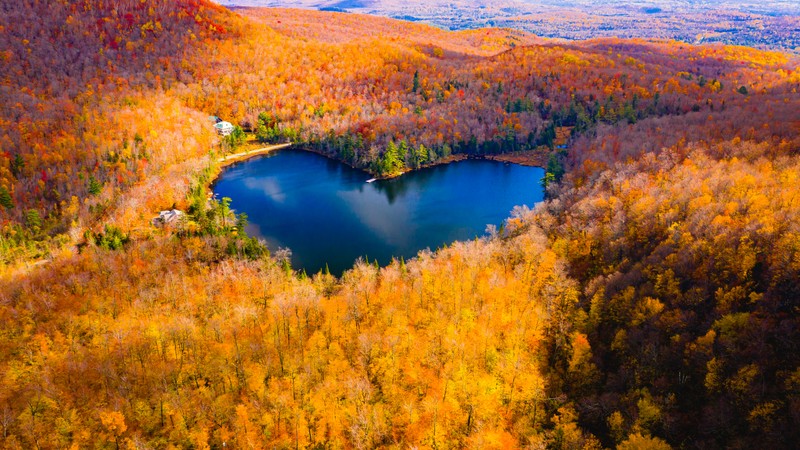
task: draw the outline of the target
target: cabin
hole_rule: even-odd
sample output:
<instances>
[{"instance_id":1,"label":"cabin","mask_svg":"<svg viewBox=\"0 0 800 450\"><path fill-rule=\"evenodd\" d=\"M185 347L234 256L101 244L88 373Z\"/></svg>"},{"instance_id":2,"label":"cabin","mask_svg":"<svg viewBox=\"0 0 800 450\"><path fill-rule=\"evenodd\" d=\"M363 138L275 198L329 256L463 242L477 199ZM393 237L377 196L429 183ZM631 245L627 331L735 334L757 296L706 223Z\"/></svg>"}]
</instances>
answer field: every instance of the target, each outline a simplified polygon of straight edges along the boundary
<instances>
[{"instance_id":1,"label":"cabin","mask_svg":"<svg viewBox=\"0 0 800 450\"><path fill-rule=\"evenodd\" d=\"M158 217L155 217L152 221L153 225L156 226L173 225L177 224L184 215L182 211L175 209L170 210L165 210L160 212Z\"/></svg>"},{"instance_id":2,"label":"cabin","mask_svg":"<svg viewBox=\"0 0 800 450\"><path fill-rule=\"evenodd\" d=\"M214 127L218 134L222 136L227 136L232 133L234 129L233 125L229 122L225 121L220 121L215 124Z\"/></svg>"}]
</instances>

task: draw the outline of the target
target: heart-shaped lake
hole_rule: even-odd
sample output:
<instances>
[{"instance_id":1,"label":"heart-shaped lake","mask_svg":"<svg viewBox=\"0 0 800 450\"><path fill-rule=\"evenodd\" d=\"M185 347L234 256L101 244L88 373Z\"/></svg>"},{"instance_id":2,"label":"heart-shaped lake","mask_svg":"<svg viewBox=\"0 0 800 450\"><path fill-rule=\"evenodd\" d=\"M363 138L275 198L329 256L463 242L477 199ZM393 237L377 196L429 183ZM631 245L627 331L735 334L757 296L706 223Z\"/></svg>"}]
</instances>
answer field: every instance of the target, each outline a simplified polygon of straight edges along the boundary
<instances>
[{"instance_id":1,"label":"heart-shaped lake","mask_svg":"<svg viewBox=\"0 0 800 450\"><path fill-rule=\"evenodd\" d=\"M411 258L424 248L434 249L457 240L468 240L484 234L488 224L500 225L517 205L532 206L544 198L540 183L544 169L486 160L467 160L406 173L398 178L367 183L371 176L367 173L307 151L289 149L251 159L225 168L212 188L217 198L230 197L232 209L247 214L249 222L247 232L265 240L271 251L284 247L292 250L292 267L305 270L310 276L327 266L333 274L339 275L362 256L386 265L394 257Z\"/></svg>"}]
</instances>

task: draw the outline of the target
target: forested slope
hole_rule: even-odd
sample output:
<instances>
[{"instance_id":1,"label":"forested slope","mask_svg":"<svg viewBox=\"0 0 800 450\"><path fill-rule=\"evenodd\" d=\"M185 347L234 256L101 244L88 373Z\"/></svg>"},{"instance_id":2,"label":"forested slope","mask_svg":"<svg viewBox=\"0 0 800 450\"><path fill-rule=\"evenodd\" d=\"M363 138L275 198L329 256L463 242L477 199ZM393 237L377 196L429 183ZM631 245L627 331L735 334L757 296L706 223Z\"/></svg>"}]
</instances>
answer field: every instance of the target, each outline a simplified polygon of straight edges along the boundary
<instances>
[{"instance_id":1,"label":"forested slope","mask_svg":"<svg viewBox=\"0 0 800 450\"><path fill-rule=\"evenodd\" d=\"M800 365L797 348L800 248L798 177L800 173L800 69L788 55L745 48L609 39L563 44L504 29L449 33L416 24L352 15L290 10L242 10L243 17L201 0L46 2L27 0L4 5L0 20L0 121L0 265L0 422L3 448L222 448L362 448L414 446L436 448L762 447L791 448L798 440ZM548 200L532 211L517 210L500 234L380 268L361 262L341 278L293 274L283 258L242 234L243 224L224 203L207 199L206 186L217 169L212 161L236 143L214 136L209 114L251 129L264 142L289 140L382 175L435 162L453 153L482 154L529 150L550 158ZM149 218L174 204L189 212L181 227L153 228ZM565 149L554 148L555 129L572 134Z\"/></svg>"},{"instance_id":2,"label":"forested slope","mask_svg":"<svg viewBox=\"0 0 800 450\"><path fill-rule=\"evenodd\" d=\"M166 90L190 76L180 63L203 46L196 41L213 42L222 31L211 22L203 23L202 17L221 13L221 7L195 1L119 2L83 1L23 1L4 4L0 20L2 99L0 103L0 190L3 230L0 246L3 265L18 258L47 252L49 239L63 243L85 226L110 213L141 212L118 206L130 201L145 203L148 211L158 206L158 193L169 199L182 195L196 164L189 161L207 154L213 136L207 129L207 114L188 108ZM147 183L160 184L157 190L140 188ZM134 188L138 195L125 198L120 195ZM177 168L184 163L194 167Z\"/></svg>"}]
</instances>

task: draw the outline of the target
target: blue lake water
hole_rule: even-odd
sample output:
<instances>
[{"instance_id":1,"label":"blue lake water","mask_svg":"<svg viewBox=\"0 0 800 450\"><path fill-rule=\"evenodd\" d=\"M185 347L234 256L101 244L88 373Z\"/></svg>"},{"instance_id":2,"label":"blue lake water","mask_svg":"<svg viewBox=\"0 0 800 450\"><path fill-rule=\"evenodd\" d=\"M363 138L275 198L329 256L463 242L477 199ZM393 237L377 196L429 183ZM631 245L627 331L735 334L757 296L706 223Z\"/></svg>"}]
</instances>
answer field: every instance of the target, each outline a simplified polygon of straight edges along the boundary
<instances>
[{"instance_id":1,"label":"blue lake water","mask_svg":"<svg viewBox=\"0 0 800 450\"><path fill-rule=\"evenodd\" d=\"M362 256L386 265L394 257L411 258L424 248L435 249L458 240L467 240L484 235L488 223L500 226L516 205L532 206L544 198L540 181L544 174L544 169L486 160L468 160L415 171L394 179L365 183L371 176L367 173L310 152L290 149L251 159L225 168L212 188L218 198L231 197L231 208L248 215L248 234L264 239L272 252L283 246L292 250L292 268L305 270L310 276L327 266L333 274L339 275Z\"/></svg>"}]
</instances>

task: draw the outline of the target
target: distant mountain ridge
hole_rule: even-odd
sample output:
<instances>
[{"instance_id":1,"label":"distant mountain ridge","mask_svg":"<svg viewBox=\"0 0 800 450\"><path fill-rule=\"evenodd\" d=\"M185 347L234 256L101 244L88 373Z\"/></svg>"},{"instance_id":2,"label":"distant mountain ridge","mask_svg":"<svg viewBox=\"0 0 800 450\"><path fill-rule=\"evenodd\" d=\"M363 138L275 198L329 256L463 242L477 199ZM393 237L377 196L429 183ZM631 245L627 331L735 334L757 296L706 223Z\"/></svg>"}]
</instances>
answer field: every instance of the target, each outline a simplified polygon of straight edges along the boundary
<instances>
[{"instance_id":1,"label":"distant mountain ridge","mask_svg":"<svg viewBox=\"0 0 800 450\"><path fill-rule=\"evenodd\" d=\"M800 48L800 4L794 1L768 0L763 2L722 0L708 2L665 0L642 1L632 0L613 0L600 3L590 0L571 2L556 0L535 1L527 0L487 0L476 2L461 0L404 1L388 0L215 0L225 6L287 7L361 13L429 23L450 30L496 27L516 28L542 36L580 40L597 37L644 38L668 38L693 43L714 42L789 50Z\"/></svg>"}]
</instances>

